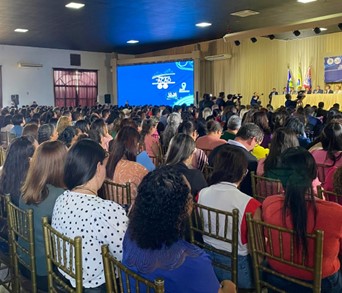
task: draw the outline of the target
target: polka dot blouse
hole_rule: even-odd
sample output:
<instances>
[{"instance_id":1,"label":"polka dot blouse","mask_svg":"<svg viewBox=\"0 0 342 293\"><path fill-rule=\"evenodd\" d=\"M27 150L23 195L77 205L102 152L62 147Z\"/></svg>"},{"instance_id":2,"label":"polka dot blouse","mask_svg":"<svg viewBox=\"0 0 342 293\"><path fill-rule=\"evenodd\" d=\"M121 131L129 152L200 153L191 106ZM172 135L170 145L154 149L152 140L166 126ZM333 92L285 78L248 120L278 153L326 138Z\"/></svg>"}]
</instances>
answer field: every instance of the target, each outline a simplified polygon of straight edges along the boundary
<instances>
[{"instance_id":1,"label":"polka dot blouse","mask_svg":"<svg viewBox=\"0 0 342 293\"><path fill-rule=\"evenodd\" d=\"M128 219L123 208L114 202L102 199L93 195L87 195L67 190L61 195L57 199L54 207L52 219L52 226L57 230L68 237L82 236L83 286L86 288L93 288L102 285L105 281L101 252L101 245L108 244L111 252L117 259L122 260L122 242L127 226ZM75 282L70 278L71 285L75 286Z\"/></svg>"}]
</instances>

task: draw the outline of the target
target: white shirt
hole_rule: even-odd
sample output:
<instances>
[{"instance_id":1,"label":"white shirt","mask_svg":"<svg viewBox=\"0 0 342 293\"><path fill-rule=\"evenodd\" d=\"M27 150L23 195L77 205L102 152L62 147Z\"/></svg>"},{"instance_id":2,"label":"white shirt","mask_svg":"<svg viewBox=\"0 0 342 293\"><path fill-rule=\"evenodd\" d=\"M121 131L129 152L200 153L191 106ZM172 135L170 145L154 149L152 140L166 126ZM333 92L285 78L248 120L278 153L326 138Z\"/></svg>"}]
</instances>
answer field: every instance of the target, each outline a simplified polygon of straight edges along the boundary
<instances>
[{"instance_id":1,"label":"white shirt","mask_svg":"<svg viewBox=\"0 0 342 293\"><path fill-rule=\"evenodd\" d=\"M105 283L101 251L101 246L108 243L110 251L118 260L122 261L122 242L127 226L128 219L123 208L116 203L111 201L105 200L93 195L87 195L67 190L61 195L57 199L54 207L52 219L52 226L64 235L71 238L78 236L82 237L83 286L86 288L92 288L97 287ZM75 287L75 281L71 279L61 271L64 276L69 279L71 285Z\"/></svg>"}]
</instances>

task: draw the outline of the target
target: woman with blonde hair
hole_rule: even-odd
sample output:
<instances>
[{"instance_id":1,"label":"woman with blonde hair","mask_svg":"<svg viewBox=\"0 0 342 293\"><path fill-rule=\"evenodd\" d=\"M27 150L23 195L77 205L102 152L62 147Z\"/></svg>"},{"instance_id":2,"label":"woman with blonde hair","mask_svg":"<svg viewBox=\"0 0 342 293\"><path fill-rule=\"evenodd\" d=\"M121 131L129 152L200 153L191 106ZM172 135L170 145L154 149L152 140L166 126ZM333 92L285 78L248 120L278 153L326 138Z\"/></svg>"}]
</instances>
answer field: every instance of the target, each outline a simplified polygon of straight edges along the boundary
<instances>
[{"instance_id":1,"label":"woman with blonde hair","mask_svg":"<svg viewBox=\"0 0 342 293\"><path fill-rule=\"evenodd\" d=\"M32 158L26 179L21 189L22 195L19 201L19 207L24 210L33 209L34 219L35 249L36 258L37 280L38 287L43 290L47 290L47 272L45 256L43 230L42 231L41 217L46 216L51 220L53 210L57 197L64 192L64 183L63 179L64 169L64 164L67 153L67 149L61 141L47 141L38 146ZM30 274L25 268L21 268L22 273L29 278ZM23 247L26 244L22 243Z\"/></svg>"},{"instance_id":2,"label":"woman with blonde hair","mask_svg":"<svg viewBox=\"0 0 342 293\"><path fill-rule=\"evenodd\" d=\"M57 122L56 129L59 135L64 131L66 127L71 126L72 126L70 118L66 116L61 116L58 120Z\"/></svg>"}]
</instances>

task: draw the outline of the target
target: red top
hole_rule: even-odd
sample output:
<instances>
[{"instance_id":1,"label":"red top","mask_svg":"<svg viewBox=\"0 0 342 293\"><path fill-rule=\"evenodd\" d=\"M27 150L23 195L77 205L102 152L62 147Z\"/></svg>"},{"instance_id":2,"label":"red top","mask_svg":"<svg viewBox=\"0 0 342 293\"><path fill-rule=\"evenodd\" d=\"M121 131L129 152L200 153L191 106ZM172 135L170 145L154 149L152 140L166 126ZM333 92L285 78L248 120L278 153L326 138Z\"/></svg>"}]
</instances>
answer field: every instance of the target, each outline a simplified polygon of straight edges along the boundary
<instances>
[{"instance_id":1,"label":"red top","mask_svg":"<svg viewBox=\"0 0 342 293\"><path fill-rule=\"evenodd\" d=\"M342 206L334 203L316 199L317 214L316 219L316 225L314 225L314 218L313 209L310 208L308 203L308 218L307 233L313 233L315 229L324 231L323 251L322 274L322 278L324 278L332 275L338 271L340 267L340 263L338 258L342 245ZM262 215L263 219L266 223L283 226L282 211L284 200L284 196L269 196L264 200L262 207ZM272 260L268 260L271 267L283 274L305 280L313 280L313 275L310 273ZM309 241L308 246L308 252L309 266L313 264L314 258L313 241ZM290 248L288 237L284 237L283 240L284 245L283 246L285 257L290 255L289 247ZM286 228L292 229L293 227L290 215L286 215ZM279 249L278 237L273 237L274 248L275 250ZM301 259L302 249L298 255Z\"/></svg>"}]
</instances>

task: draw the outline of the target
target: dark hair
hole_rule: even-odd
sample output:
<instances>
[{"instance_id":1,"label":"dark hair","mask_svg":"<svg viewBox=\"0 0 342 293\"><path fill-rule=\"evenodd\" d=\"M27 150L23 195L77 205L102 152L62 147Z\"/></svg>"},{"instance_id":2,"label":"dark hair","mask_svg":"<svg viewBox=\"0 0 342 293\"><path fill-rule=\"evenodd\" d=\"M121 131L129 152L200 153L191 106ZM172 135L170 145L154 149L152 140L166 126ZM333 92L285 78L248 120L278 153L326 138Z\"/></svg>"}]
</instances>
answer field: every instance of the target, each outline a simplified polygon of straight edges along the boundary
<instances>
[{"instance_id":1,"label":"dark hair","mask_svg":"<svg viewBox=\"0 0 342 293\"><path fill-rule=\"evenodd\" d=\"M77 134L77 130L75 126L67 126L59 136L58 135L58 140L62 141L67 147L70 147L73 139Z\"/></svg>"},{"instance_id":2,"label":"dark hair","mask_svg":"<svg viewBox=\"0 0 342 293\"><path fill-rule=\"evenodd\" d=\"M40 144L46 141L50 140L50 139L53 134L55 130L55 126L54 125L49 123L50 124L45 124L41 125L38 129L38 139L37 139L39 144Z\"/></svg>"},{"instance_id":3,"label":"dark hair","mask_svg":"<svg viewBox=\"0 0 342 293\"><path fill-rule=\"evenodd\" d=\"M137 130L134 127L124 126L118 133L114 141L110 145L110 153L108 162L106 168L108 178L113 178L114 173L118 162L123 158L132 161L136 161L136 157L138 150L138 144L140 136Z\"/></svg>"},{"instance_id":4,"label":"dark hair","mask_svg":"<svg viewBox=\"0 0 342 293\"><path fill-rule=\"evenodd\" d=\"M262 131L256 124L252 123L244 123L239 129L236 135L236 137L239 137L243 139L243 140L247 140L255 137L259 143L260 142L263 140L263 136L264 136Z\"/></svg>"},{"instance_id":5,"label":"dark hair","mask_svg":"<svg viewBox=\"0 0 342 293\"><path fill-rule=\"evenodd\" d=\"M284 151L281 156L281 167L287 172L286 176L282 176L281 180L285 191L285 197L282 212L283 222L285 226L286 215L290 213L293 226L295 233L296 246L298 251L302 248L306 256L307 254L307 237L306 239L308 215L307 201L309 201L314 211L314 219L316 219L316 208L314 196L312 190L312 181L317 177L317 169L315 161L310 152L303 148L299 147L292 147Z\"/></svg>"},{"instance_id":6,"label":"dark hair","mask_svg":"<svg viewBox=\"0 0 342 293\"><path fill-rule=\"evenodd\" d=\"M27 124L23 127L22 136L31 136L36 140L38 140L38 126L37 124L33 124L30 122L31 123Z\"/></svg>"},{"instance_id":7,"label":"dark hair","mask_svg":"<svg viewBox=\"0 0 342 293\"><path fill-rule=\"evenodd\" d=\"M265 134L270 134L271 132L271 128L270 130L267 114L265 111L258 111L253 114L253 122L260 127L260 128L264 133Z\"/></svg>"},{"instance_id":8,"label":"dark hair","mask_svg":"<svg viewBox=\"0 0 342 293\"><path fill-rule=\"evenodd\" d=\"M77 186L83 185L93 178L96 173L97 168L97 164L100 162L102 164L107 155L104 149L97 143L89 139L82 139L73 145L68 152L64 169L64 181L68 189L71 190Z\"/></svg>"},{"instance_id":9,"label":"dark hair","mask_svg":"<svg viewBox=\"0 0 342 293\"><path fill-rule=\"evenodd\" d=\"M186 134L191 136L195 130L196 130L193 122L189 120L188 121L184 121L179 125L178 129L178 133L181 133Z\"/></svg>"},{"instance_id":10,"label":"dark hair","mask_svg":"<svg viewBox=\"0 0 342 293\"><path fill-rule=\"evenodd\" d=\"M206 123L206 127L209 134L210 133L220 131L222 131L222 127L219 122L212 120L211 120Z\"/></svg>"},{"instance_id":11,"label":"dark hair","mask_svg":"<svg viewBox=\"0 0 342 293\"><path fill-rule=\"evenodd\" d=\"M24 116L22 114L18 113L19 114L15 114L12 119L13 126L14 125L21 125L19 124L23 123Z\"/></svg>"},{"instance_id":12,"label":"dark hair","mask_svg":"<svg viewBox=\"0 0 342 293\"><path fill-rule=\"evenodd\" d=\"M76 121L75 126L76 128L80 129L82 133L87 133L89 130L89 124L85 119L81 119L81 120Z\"/></svg>"},{"instance_id":13,"label":"dark hair","mask_svg":"<svg viewBox=\"0 0 342 293\"><path fill-rule=\"evenodd\" d=\"M4 116L3 125L2 127L4 127L8 125L12 124L12 116L9 114L8 114Z\"/></svg>"},{"instance_id":14,"label":"dark hair","mask_svg":"<svg viewBox=\"0 0 342 293\"><path fill-rule=\"evenodd\" d=\"M295 117L291 117L286 120L284 127L292 129L297 135L303 135L304 133L304 124L299 118Z\"/></svg>"},{"instance_id":15,"label":"dark hair","mask_svg":"<svg viewBox=\"0 0 342 293\"><path fill-rule=\"evenodd\" d=\"M291 147L295 147L299 146L299 142L297 137L294 131L293 130L288 128L280 127L274 132L271 140L270 151L264 162L264 173L266 173L266 171L270 170L279 166L280 160L280 155L287 149Z\"/></svg>"},{"instance_id":16,"label":"dark hair","mask_svg":"<svg viewBox=\"0 0 342 293\"><path fill-rule=\"evenodd\" d=\"M105 125L106 127L105 121L101 118L99 118L95 120L91 123L90 129L93 130L95 130L99 132L101 136L105 136L106 135L105 130Z\"/></svg>"},{"instance_id":17,"label":"dark hair","mask_svg":"<svg viewBox=\"0 0 342 293\"><path fill-rule=\"evenodd\" d=\"M141 143L144 143L145 136L149 133L154 126L156 126L155 120L154 122L153 119L147 118L143 120L142 125L142 129L140 135L140 139Z\"/></svg>"},{"instance_id":18,"label":"dark hair","mask_svg":"<svg viewBox=\"0 0 342 293\"><path fill-rule=\"evenodd\" d=\"M29 162L34 153L34 147L33 143L34 141L32 137L20 137L13 140L9 147L5 161L3 167L1 174L0 181L0 194L10 194L12 200L17 206L19 202L19 198L21 194L20 189L26 177L27 172L29 167Z\"/></svg>"},{"instance_id":19,"label":"dark hair","mask_svg":"<svg viewBox=\"0 0 342 293\"><path fill-rule=\"evenodd\" d=\"M333 167L337 161L342 157L342 124L335 120L333 120L326 125L321 133L320 139L324 150L327 151L327 157L334 162L332 165ZM340 152L338 155L335 153Z\"/></svg>"},{"instance_id":20,"label":"dark hair","mask_svg":"<svg viewBox=\"0 0 342 293\"><path fill-rule=\"evenodd\" d=\"M342 166L337 168L333 176L333 191L338 194L342 194Z\"/></svg>"},{"instance_id":21,"label":"dark hair","mask_svg":"<svg viewBox=\"0 0 342 293\"><path fill-rule=\"evenodd\" d=\"M216 184L224 181L227 182L236 183L240 181L247 172L248 164L245 154L241 148L226 144L222 147L221 147L219 151L215 157L213 163L213 171L209 180L210 185Z\"/></svg>"},{"instance_id":22,"label":"dark hair","mask_svg":"<svg viewBox=\"0 0 342 293\"><path fill-rule=\"evenodd\" d=\"M129 215L129 219L128 232L131 239L136 242L139 247L145 249L161 249L164 245L168 247L183 237L185 226L188 219L188 213L192 199L189 186L185 183L185 177L178 172L174 170L169 166L163 166L147 174L143 179L139 186L135 203Z\"/></svg>"},{"instance_id":23,"label":"dark hair","mask_svg":"<svg viewBox=\"0 0 342 293\"><path fill-rule=\"evenodd\" d=\"M184 161L189 158L192 153L194 152L195 148L195 143L192 137L186 134L176 134L171 140L166 154L165 163L167 165L174 165Z\"/></svg>"}]
</instances>

